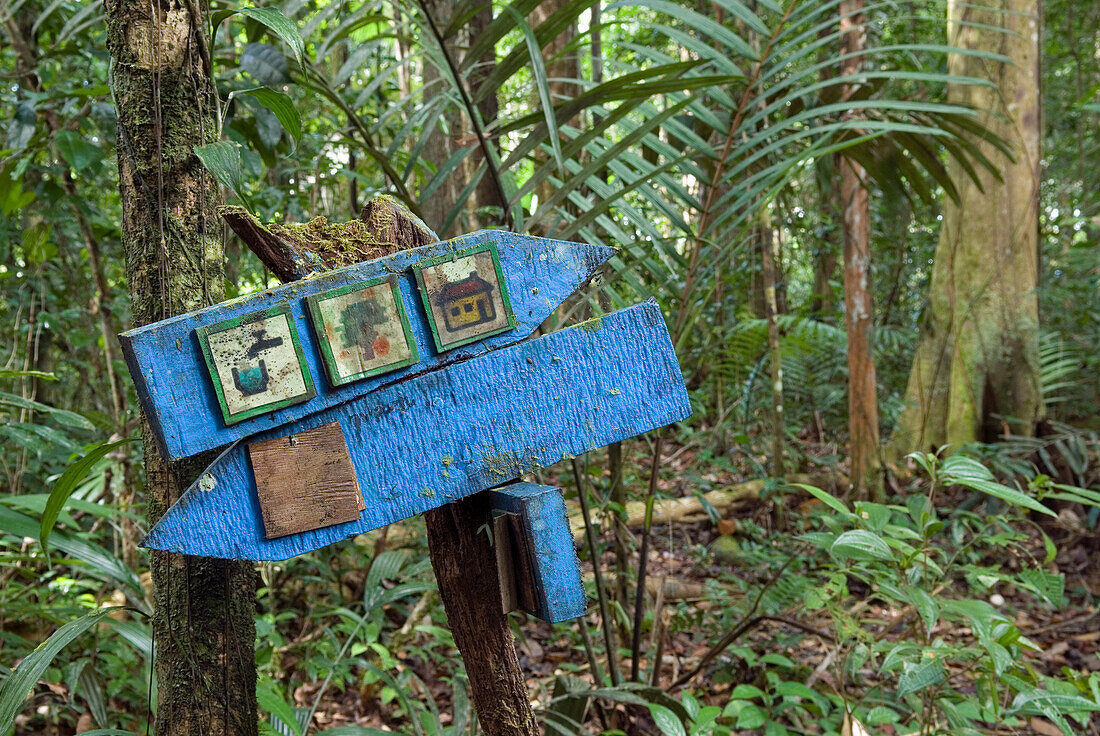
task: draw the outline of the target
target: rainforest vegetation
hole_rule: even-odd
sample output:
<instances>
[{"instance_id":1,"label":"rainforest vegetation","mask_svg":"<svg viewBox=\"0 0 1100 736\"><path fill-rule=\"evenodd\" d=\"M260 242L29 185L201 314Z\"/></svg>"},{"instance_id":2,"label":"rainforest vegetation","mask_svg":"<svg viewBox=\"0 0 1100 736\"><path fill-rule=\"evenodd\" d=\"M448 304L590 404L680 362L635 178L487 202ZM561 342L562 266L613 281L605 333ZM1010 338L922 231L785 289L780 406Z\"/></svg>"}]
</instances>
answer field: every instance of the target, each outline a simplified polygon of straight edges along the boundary
<instances>
[{"instance_id":1,"label":"rainforest vegetation","mask_svg":"<svg viewBox=\"0 0 1100 736\"><path fill-rule=\"evenodd\" d=\"M0 730L0 736L91 734L365 736L564 735L1100 735L1100 3L1074 0L275 0L258 5L212 0L0 0ZM363 259L337 232L379 203L407 209L443 240L485 228L616 248L615 256L539 328L545 334L654 298L660 307L689 393L689 419L540 469L526 477L564 490L589 607L586 617L552 625L520 612L503 619L502 659L466 649L434 546L439 519L417 517L277 563L150 554L139 542L215 455L168 463L153 444L117 334L139 326L278 285L280 278L223 221L234 214L311 243L322 269Z\"/></svg>"}]
</instances>

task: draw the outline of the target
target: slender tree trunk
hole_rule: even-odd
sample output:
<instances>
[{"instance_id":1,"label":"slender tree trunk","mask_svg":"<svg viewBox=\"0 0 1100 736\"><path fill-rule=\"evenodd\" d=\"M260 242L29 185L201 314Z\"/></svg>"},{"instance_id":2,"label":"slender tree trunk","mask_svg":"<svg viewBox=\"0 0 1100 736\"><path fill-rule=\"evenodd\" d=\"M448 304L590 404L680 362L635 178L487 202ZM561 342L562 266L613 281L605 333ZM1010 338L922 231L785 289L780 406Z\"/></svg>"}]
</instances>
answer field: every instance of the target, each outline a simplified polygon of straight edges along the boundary
<instances>
[{"instance_id":1,"label":"slender tree trunk","mask_svg":"<svg viewBox=\"0 0 1100 736\"><path fill-rule=\"evenodd\" d=\"M762 267L764 314L768 330L768 345L771 387L771 404L772 444L771 473L773 477L782 477L786 471L784 459L785 451L782 360L779 329L777 318L779 312L776 294L777 269L775 263L774 240L768 209L764 209L761 215L761 223L759 230L762 236L760 243L761 263Z\"/></svg>"},{"instance_id":2,"label":"slender tree trunk","mask_svg":"<svg viewBox=\"0 0 1100 736\"><path fill-rule=\"evenodd\" d=\"M484 492L424 513L432 564L439 586L440 596L447 612L448 625L462 654L478 719L486 736L539 736L540 731L531 706L507 615L502 608L495 553L485 529L491 517L489 494Z\"/></svg>"},{"instance_id":3,"label":"slender tree trunk","mask_svg":"<svg viewBox=\"0 0 1100 736\"><path fill-rule=\"evenodd\" d=\"M123 212L122 226L134 323L141 325L219 301L223 290L223 258L219 222L213 212L218 189L192 152L194 146L212 142L216 135L216 101L209 65L207 8L204 3L151 5L137 0L107 0L108 48L114 60L111 82L118 109L118 163ZM256 733L254 638L255 579L252 564L156 552L151 556L155 607L153 622L158 682L157 735L162 736L246 736ZM172 465L159 457L147 426L144 431L149 519L155 522L203 467L201 460Z\"/></svg>"},{"instance_id":4,"label":"slender tree trunk","mask_svg":"<svg viewBox=\"0 0 1100 736\"><path fill-rule=\"evenodd\" d=\"M875 366L873 360L873 303L870 258L870 218L869 195L864 183L867 174L862 166L845 157L840 160L841 196L843 210L845 323L848 345L848 381L850 472L852 487L856 494L881 501L883 493L879 452L879 437ZM865 45L864 0L846 0L840 4L840 19L842 55L847 56L861 53ZM841 75L846 76L858 73L862 65L861 56L841 61ZM847 83L843 97L850 97L856 86Z\"/></svg>"},{"instance_id":5,"label":"slender tree trunk","mask_svg":"<svg viewBox=\"0 0 1100 736\"><path fill-rule=\"evenodd\" d=\"M477 185L475 192L477 211L477 221L480 227L487 227L504 221L501 211L507 206L491 176L486 171ZM470 88L476 93L472 96L478 100L478 91L484 81L492 71L496 63L495 50L478 59L472 68L469 77ZM493 9L491 0L485 0L471 20L469 28L470 37L475 38L487 29L493 18ZM499 103L496 91L492 90L479 99L477 106L483 126L487 126L496 119L499 113ZM480 149L476 149L469 159L471 176L484 162L484 155Z\"/></svg>"},{"instance_id":6,"label":"slender tree trunk","mask_svg":"<svg viewBox=\"0 0 1100 736\"><path fill-rule=\"evenodd\" d=\"M950 100L968 104L980 113L981 121L1009 143L1016 161L1010 161L987 143L979 143L986 156L1002 165L1002 181L980 170L981 184L973 182L954 161L949 168L960 194L959 204L945 198L943 221L932 274L931 293L907 390L907 403L892 441L892 455L979 440L990 441L1008 432L1029 435L1043 412L1038 366L1038 207L1041 148L1040 66L1041 8L1037 0L950 0L948 8L949 42L961 48L997 52L1010 58L1008 63L957 54L949 58L950 73L989 79L994 87L955 87L949 90Z\"/></svg>"}]
</instances>

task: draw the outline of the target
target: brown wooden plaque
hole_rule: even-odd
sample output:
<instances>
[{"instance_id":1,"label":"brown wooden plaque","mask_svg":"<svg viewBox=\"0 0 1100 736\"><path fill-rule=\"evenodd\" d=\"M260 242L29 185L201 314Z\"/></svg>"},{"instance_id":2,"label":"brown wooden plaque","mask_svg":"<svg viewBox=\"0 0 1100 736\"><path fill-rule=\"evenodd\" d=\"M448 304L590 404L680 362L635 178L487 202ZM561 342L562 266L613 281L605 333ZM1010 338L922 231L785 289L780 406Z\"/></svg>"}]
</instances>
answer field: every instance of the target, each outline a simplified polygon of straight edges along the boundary
<instances>
[{"instance_id":1,"label":"brown wooden plaque","mask_svg":"<svg viewBox=\"0 0 1100 736\"><path fill-rule=\"evenodd\" d=\"M338 422L332 422L309 430L279 438L250 443L248 447L261 508L266 538L270 539L356 520L365 506L344 436Z\"/></svg>"}]
</instances>

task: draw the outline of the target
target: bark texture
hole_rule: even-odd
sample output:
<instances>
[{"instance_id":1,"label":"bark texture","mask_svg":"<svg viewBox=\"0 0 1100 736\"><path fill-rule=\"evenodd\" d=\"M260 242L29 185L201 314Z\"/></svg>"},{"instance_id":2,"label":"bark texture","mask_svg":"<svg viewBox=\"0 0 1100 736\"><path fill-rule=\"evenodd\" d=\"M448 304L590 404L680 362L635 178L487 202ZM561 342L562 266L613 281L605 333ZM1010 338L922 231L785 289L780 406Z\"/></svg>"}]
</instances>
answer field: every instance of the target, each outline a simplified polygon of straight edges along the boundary
<instances>
[{"instance_id":1,"label":"bark texture","mask_svg":"<svg viewBox=\"0 0 1100 736\"><path fill-rule=\"evenodd\" d=\"M1040 101L1040 7L1037 0L949 1L949 39L953 46L1002 53L1012 61L1005 63L955 54L948 59L951 73L990 79L993 88L959 87L949 90L951 100L972 105L984 123L1010 144L1015 160L1010 161L987 143L982 143L983 153L1002 167L1003 182L981 170L981 190L954 161L950 167L960 194L960 203L945 199L943 222L932 275L930 299L907 389L907 403L892 442L893 455L980 440L992 440L1008 431L1029 435L1043 411L1038 365L1037 249L1041 114Z\"/></svg>"},{"instance_id":2,"label":"bark texture","mask_svg":"<svg viewBox=\"0 0 1100 736\"><path fill-rule=\"evenodd\" d=\"M873 360L873 305L870 254L870 211L865 168L844 156L839 163L843 212L845 325L847 335L850 475L855 494L882 501L883 490L880 471L879 434L875 366ZM846 0L840 4L840 22L842 54L841 75L846 76L858 73L862 64L861 53L865 45L864 0ZM856 86L845 85L844 97L850 97Z\"/></svg>"},{"instance_id":3,"label":"bark texture","mask_svg":"<svg viewBox=\"0 0 1100 736\"><path fill-rule=\"evenodd\" d=\"M425 513L429 549L441 599L447 612L448 625L461 652L470 684L470 690L482 729L487 736L539 736L540 732L531 705L506 614L502 609L495 554L486 531L491 512L488 493L480 493Z\"/></svg>"},{"instance_id":4,"label":"bark texture","mask_svg":"<svg viewBox=\"0 0 1100 736\"><path fill-rule=\"evenodd\" d=\"M154 5L133 0L107 0L108 48L114 60L111 84L118 107L118 163L123 212L123 232L134 324L142 325L221 300L223 289L223 261L219 222L214 212L218 188L193 154L193 147L213 141L216 134L216 106L205 39L209 27L205 5L166 3ZM255 579L252 564L155 552L152 557L158 707L156 729L157 736L248 736L257 732L254 650ZM149 522L157 520L203 467L202 458L174 465L160 458L147 426L144 431Z\"/></svg>"}]
</instances>

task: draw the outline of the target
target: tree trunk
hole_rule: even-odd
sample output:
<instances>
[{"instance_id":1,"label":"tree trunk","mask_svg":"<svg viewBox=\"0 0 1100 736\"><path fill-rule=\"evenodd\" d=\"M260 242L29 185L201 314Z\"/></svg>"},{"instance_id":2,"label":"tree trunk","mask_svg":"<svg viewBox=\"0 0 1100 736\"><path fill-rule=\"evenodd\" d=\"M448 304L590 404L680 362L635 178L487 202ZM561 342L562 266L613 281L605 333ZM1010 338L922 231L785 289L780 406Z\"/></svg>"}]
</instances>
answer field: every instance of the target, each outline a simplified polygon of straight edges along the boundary
<instances>
[{"instance_id":1,"label":"tree trunk","mask_svg":"<svg viewBox=\"0 0 1100 736\"><path fill-rule=\"evenodd\" d=\"M216 135L216 100L209 67L207 8L204 4L161 4L151 16L151 5L135 0L107 0L108 48L114 60L111 82L118 109L118 163L123 212L122 226L134 323L140 325L220 301L223 290L223 259L219 223L213 212L218 188L192 153L194 146L212 142ZM156 731L159 736L246 736L257 733L254 649L255 576L251 564L154 552L152 560L158 705ZM204 466L200 459L172 465L159 457L147 426L144 430L149 521L154 523Z\"/></svg>"},{"instance_id":2,"label":"tree trunk","mask_svg":"<svg viewBox=\"0 0 1100 736\"><path fill-rule=\"evenodd\" d=\"M574 96L578 93L578 84L567 80L578 79L580 75L579 56L575 50L566 51L578 33L578 25L574 22L569 24L542 48L550 96L554 105ZM527 20L531 28L535 30L566 4L567 0L542 0L530 13ZM552 236L566 223L556 212L542 218L532 229L533 235ZM549 179L545 179L535 188L539 203L545 202L555 192L556 186ZM536 168L549 158L549 154L536 151L534 157ZM542 109L542 104L536 92L532 103L535 109ZM573 121L560 119L556 121L560 127ZM564 201L560 206L565 207Z\"/></svg>"},{"instance_id":3,"label":"tree trunk","mask_svg":"<svg viewBox=\"0 0 1100 736\"><path fill-rule=\"evenodd\" d=\"M489 536L485 532L491 516L489 493L482 492L424 513L432 563L450 629L463 658L478 719L486 736L540 736L518 658L507 614L503 612L495 555Z\"/></svg>"},{"instance_id":4,"label":"tree trunk","mask_svg":"<svg viewBox=\"0 0 1100 736\"><path fill-rule=\"evenodd\" d=\"M891 446L894 456L977 440L990 441L1005 433L1030 434L1043 411L1038 365L1037 253L1041 115L1040 100L1040 8L1037 0L980 0L974 3L951 0L948 9L949 42L958 47L1001 53L1011 60L1007 63L956 54L949 58L949 72L989 79L994 87L956 87L949 90L950 100L970 105L979 112L981 121L1010 144L1015 161L1010 161L987 143L979 143L985 155L1003 166L1002 182L980 169L980 186L971 180L957 163L951 162L951 173L961 196L958 204L947 198L931 282L931 294L907 388L907 407L902 414Z\"/></svg>"},{"instance_id":5,"label":"tree trunk","mask_svg":"<svg viewBox=\"0 0 1100 736\"><path fill-rule=\"evenodd\" d=\"M429 99L425 99L425 105L437 101L442 105L438 114L432 117L435 127L424 148L423 158L439 170L459 147L459 141L463 136L463 114L448 97L453 85L450 71L438 50L435 61L425 57L423 68L423 83ZM441 238L446 239L469 230L468 224L460 214L447 228L443 227L448 215L455 206L466 183L465 166L460 164L446 177L444 181L420 206L423 219ZM450 25L456 7L455 0L427 0L422 4L441 32ZM449 37L444 39L443 48L457 64L458 39ZM434 43L433 39L427 38L426 43ZM425 181L430 181L433 171Z\"/></svg>"},{"instance_id":6,"label":"tree trunk","mask_svg":"<svg viewBox=\"0 0 1100 736\"><path fill-rule=\"evenodd\" d=\"M760 242L761 270L763 285L764 316L767 323L771 392L772 455L770 472L773 477L782 477L785 473L784 453L785 449L782 359L779 328L777 318L779 311L776 295L777 269L775 262L774 240L769 211L765 208L762 212L759 230L762 235Z\"/></svg>"},{"instance_id":7,"label":"tree trunk","mask_svg":"<svg viewBox=\"0 0 1100 736\"><path fill-rule=\"evenodd\" d=\"M850 478L856 495L882 502L883 491L879 453L879 437L875 366L873 360L873 303L870 261L870 211L865 168L844 156L840 161L841 197L843 210L845 327L847 335L849 422ZM858 55L864 48L864 0L846 0L840 4L840 22L842 54L841 75L846 76L858 73L863 61ZM843 97L850 97L856 86L846 83Z\"/></svg>"},{"instance_id":8,"label":"tree trunk","mask_svg":"<svg viewBox=\"0 0 1100 736\"><path fill-rule=\"evenodd\" d=\"M475 192L477 211L477 222L480 227L489 227L504 221L503 211L507 204L503 199L496 183L486 170L478 183ZM469 76L469 86L474 93L473 98L478 99L478 91L495 66L496 59L495 50L479 58L471 69ZM497 93L493 90L482 96L476 104L483 126L489 126L499 116L499 105ZM486 0L472 18L469 27L470 38L475 38L485 31L493 21L493 9L491 0ZM484 164L484 154L480 149L476 149L468 160L471 175L476 172L478 166Z\"/></svg>"}]
</instances>

